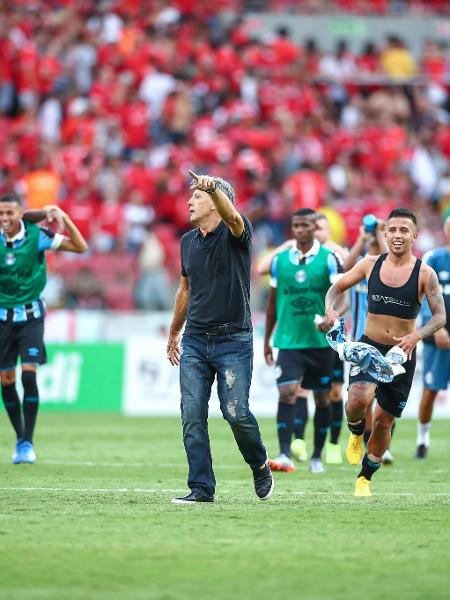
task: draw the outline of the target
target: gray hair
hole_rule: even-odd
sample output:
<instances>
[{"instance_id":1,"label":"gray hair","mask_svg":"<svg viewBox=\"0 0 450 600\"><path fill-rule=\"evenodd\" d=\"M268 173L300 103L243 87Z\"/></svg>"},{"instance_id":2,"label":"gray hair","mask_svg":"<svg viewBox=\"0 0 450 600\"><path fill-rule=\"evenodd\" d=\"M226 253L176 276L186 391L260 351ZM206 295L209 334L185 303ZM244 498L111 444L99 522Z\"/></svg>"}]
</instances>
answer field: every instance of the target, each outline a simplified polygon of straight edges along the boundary
<instances>
[{"instance_id":1,"label":"gray hair","mask_svg":"<svg viewBox=\"0 0 450 600\"><path fill-rule=\"evenodd\" d=\"M233 188L229 182L219 177L212 177L215 183L219 190L221 190L228 198L233 204L235 200L235 192Z\"/></svg>"}]
</instances>

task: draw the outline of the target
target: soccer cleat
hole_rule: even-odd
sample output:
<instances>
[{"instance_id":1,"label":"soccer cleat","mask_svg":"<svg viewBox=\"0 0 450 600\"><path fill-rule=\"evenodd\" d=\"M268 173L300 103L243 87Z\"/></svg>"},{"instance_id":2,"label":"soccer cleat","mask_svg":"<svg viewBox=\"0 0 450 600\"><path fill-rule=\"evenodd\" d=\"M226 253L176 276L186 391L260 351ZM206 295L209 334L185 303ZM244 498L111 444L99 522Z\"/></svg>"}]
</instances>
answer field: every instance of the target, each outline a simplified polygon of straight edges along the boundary
<instances>
[{"instance_id":1,"label":"soccer cleat","mask_svg":"<svg viewBox=\"0 0 450 600\"><path fill-rule=\"evenodd\" d=\"M382 460L382 464L387 465L392 465L394 462L394 458L389 448L388 448L383 455Z\"/></svg>"},{"instance_id":2,"label":"soccer cleat","mask_svg":"<svg viewBox=\"0 0 450 600\"><path fill-rule=\"evenodd\" d=\"M415 457L417 459L425 459L427 455L428 448L423 444L421 444L417 446Z\"/></svg>"},{"instance_id":3,"label":"soccer cleat","mask_svg":"<svg viewBox=\"0 0 450 600\"><path fill-rule=\"evenodd\" d=\"M33 447L32 443L28 441L23 441L20 446L19 454L22 463L33 464L36 460L36 454Z\"/></svg>"},{"instance_id":4,"label":"soccer cleat","mask_svg":"<svg viewBox=\"0 0 450 600\"><path fill-rule=\"evenodd\" d=\"M307 453L306 444L305 440L298 438L293 440L290 447L292 456L297 460L301 462L306 461L307 457Z\"/></svg>"},{"instance_id":5,"label":"soccer cleat","mask_svg":"<svg viewBox=\"0 0 450 600\"><path fill-rule=\"evenodd\" d=\"M282 453L275 459L267 461L272 471L289 472L293 472L297 469L294 464L290 458L283 453Z\"/></svg>"},{"instance_id":6,"label":"soccer cleat","mask_svg":"<svg viewBox=\"0 0 450 600\"><path fill-rule=\"evenodd\" d=\"M272 494L274 486L274 479L268 462L266 462L263 469L257 469L253 471L254 487L256 495L260 500L265 500L269 499Z\"/></svg>"},{"instance_id":7,"label":"soccer cleat","mask_svg":"<svg viewBox=\"0 0 450 600\"><path fill-rule=\"evenodd\" d=\"M346 451L346 457L349 464L356 465L360 463L363 457L363 435L358 435L351 433L350 434Z\"/></svg>"},{"instance_id":8,"label":"soccer cleat","mask_svg":"<svg viewBox=\"0 0 450 600\"><path fill-rule=\"evenodd\" d=\"M324 472L325 471L322 460L318 458L312 458L310 462L310 472L314 474L319 474Z\"/></svg>"},{"instance_id":9,"label":"soccer cleat","mask_svg":"<svg viewBox=\"0 0 450 600\"><path fill-rule=\"evenodd\" d=\"M21 446L22 442L21 440L17 440L15 447L15 449L12 456L12 463L15 464L19 464L22 462L21 451Z\"/></svg>"},{"instance_id":10,"label":"soccer cleat","mask_svg":"<svg viewBox=\"0 0 450 600\"><path fill-rule=\"evenodd\" d=\"M340 445L337 443L335 444L330 442L326 444L326 451L325 462L328 464L342 464L343 460L342 458Z\"/></svg>"},{"instance_id":11,"label":"soccer cleat","mask_svg":"<svg viewBox=\"0 0 450 600\"><path fill-rule=\"evenodd\" d=\"M373 496L370 489L370 485L371 481L367 479L363 476L359 476L356 481L354 496L363 497L368 497Z\"/></svg>"},{"instance_id":12,"label":"soccer cleat","mask_svg":"<svg viewBox=\"0 0 450 600\"><path fill-rule=\"evenodd\" d=\"M214 501L214 499L212 496L208 496L198 493L200 492L191 491L190 493L182 497L178 497L172 498L171 503L178 504L185 504L206 503L210 503Z\"/></svg>"}]
</instances>

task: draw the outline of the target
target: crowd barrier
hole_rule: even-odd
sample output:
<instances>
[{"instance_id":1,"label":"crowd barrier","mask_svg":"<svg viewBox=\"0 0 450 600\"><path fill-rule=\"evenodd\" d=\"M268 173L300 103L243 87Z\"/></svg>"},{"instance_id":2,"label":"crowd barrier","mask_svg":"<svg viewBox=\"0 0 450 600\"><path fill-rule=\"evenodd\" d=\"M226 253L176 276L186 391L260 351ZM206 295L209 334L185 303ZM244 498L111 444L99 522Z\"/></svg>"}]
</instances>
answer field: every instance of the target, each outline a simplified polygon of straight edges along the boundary
<instances>
[{"instance_id":1,"label":"crowd barrier","mask_svg":"<svg viewBox=\"0 0 450 600\"><path fill-rule=\"evenodd\" d=\"M167 313L141 314L126 314L59 311L48 315L46 336L49 362L39 368L38 377L42 406L44 410L112 411L132 415L170 415L179 414L179 368L171 366L166 357L167 330L171 315ZM256 415L274 416L277 408L277 390L275 380L275 369L266 365L263 356L263 314L254 314L254 369L250 395L251 408ZM421 350L419 346L416 374L410 398L403 414L407 417L416 417L421 391L422 364ZM435 410L435 417L450 417L450 399L446 391L438 395ZM214 383L210 407L210 414L221 414Z\"/></svg>"}]
</instances>

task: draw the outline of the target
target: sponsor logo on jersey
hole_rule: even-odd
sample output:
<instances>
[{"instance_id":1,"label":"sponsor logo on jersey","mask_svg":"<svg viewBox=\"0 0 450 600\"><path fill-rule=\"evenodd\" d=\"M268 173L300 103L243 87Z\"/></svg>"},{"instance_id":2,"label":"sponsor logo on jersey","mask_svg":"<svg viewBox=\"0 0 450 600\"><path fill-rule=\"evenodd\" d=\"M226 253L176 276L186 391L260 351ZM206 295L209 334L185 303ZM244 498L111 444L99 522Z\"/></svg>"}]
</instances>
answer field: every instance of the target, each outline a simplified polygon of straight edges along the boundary
<instances>
[{"instance_id":1,"label":"sponsor logo on jersey","mask_svg":"<svg viewBox=\"0 0 450 600\"><path fill-rule=\"evenodd\" d=\"M382 302L385 304L393 304L401 306L407 307L411 306L411 302L409 301L398 299L393 297L374 294L372 294L371 299L375 302Z\"/></svg>"}]
</instances>

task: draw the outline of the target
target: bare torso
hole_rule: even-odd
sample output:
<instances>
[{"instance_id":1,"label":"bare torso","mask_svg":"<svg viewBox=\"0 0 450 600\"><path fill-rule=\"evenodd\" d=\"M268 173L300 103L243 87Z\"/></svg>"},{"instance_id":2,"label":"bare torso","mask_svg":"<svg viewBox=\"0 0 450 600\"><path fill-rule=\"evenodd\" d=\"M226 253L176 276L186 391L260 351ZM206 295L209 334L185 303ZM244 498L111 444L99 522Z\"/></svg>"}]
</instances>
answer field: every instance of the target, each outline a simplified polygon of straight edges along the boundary
<instances>
[{"instance_id":1,"label":"bare torso","mask_svg":"<svg viewBox=\"0 0 450 600\"><path fill-rule=\"evenodd\" d=\"M388 345L395 345L394 337L401 337L409 334L413 332L415 328L416 319L404 319L387 315L374 314L368 313L365 328L365 334L373 340L381 344ZM388 256L383 262L380 271L380 280L387 286L394 288L399 288L405 285L410 277L417 259L412 255L410 260L404 264L394 264L390 262ZM421 282L423 274L423 269L421 266L419 277L419 287L418 291L421 302L423 295L423 283ZM368 280L376 260L379 257L375 256L369 264L367 275Z\"/></svg>"}]
</instances>

